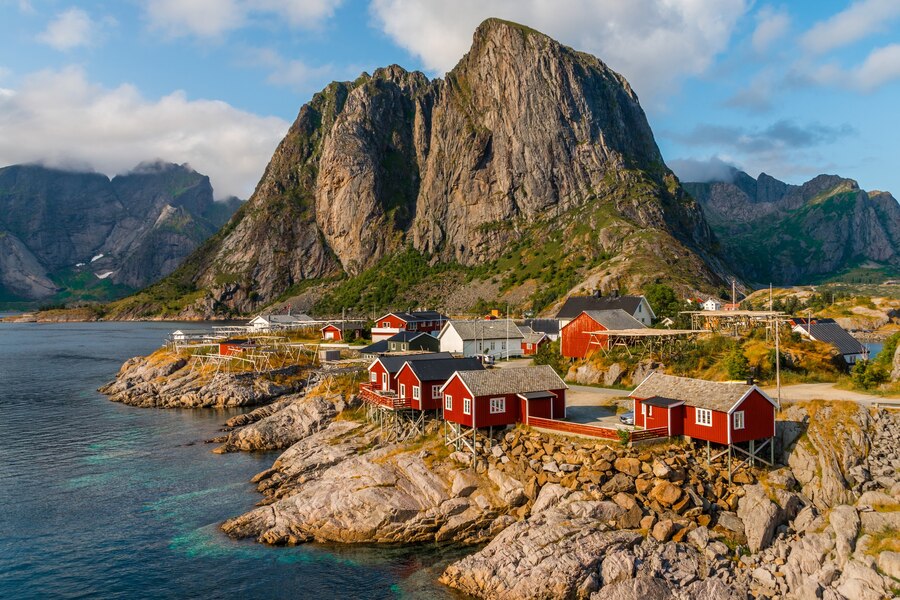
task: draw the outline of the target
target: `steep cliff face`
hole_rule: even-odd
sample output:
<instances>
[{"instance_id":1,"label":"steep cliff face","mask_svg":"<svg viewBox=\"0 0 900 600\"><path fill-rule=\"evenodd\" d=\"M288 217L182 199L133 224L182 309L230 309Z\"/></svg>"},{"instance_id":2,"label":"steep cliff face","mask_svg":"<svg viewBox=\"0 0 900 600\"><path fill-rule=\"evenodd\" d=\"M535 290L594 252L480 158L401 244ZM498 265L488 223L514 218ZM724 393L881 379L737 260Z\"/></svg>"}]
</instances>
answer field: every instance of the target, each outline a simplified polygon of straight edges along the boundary
<instances>
[{"instance_id":1,"label":"steep cliff face","mask_svg":"<svg viewBox=\"0 0 900 600\"><path fill-rule=\"evenodd\" d=\"M239 203L235 200L215 204L208 178L186 167L159 163L146 163L128 174L109 179L97 173L73 173L36 166L13 166L0 169L0 243L4 250L0 259L0 300L30 300L77 297L88 289L93 289L91 296L101 298L141 287L169 273L230 217Z\"/></svg>"},{"instance_id":2,"label":"steep cliff face","mask_svg":"<svg viewBox=\"0 0 900 600\"><path fill-rule=\"evenodd\" d=\"M714 285L723 269L715 259L715 240L696 202L686 194L663 162L638 99L626 81L596 58L572 50L531 29L491 18L477 29L471 49L445 78L429 81L423 74L392 66L363 75L354 82L332 83L302 108L297 119L275 153L252 198L236 220L189 261L192 267L178 272L178 286L211 291L206 303L246 313L309 279L358 274L405 247L414 249L433 260L471 266L494 262L528 230L547 234L558 220L590 206L612 216L598 226L622 226L633 232L651 230L658 244L687 259L700 285ZM607 253L620 255L631 251L620 234L612 234L615 244ZM667 272L648 264L648 273Z\"/></svg>"},{"instance_id":3,"label":"steep cliff face","mask_svg":"<svg viewBox=\"0 0 900 600\"><path fill-rule=\"evenodd\" d=\"M790 284L807 283L842 273L859 266L881 266L890 271L900 270L900 205L889 193L861 191L856 181L832 175L820 175L800 186L786 184L762 173L756 181L743 172L736 172L732 182L684 183L685 187L701 204L735 271L750 281L760 283Z\"/></svg>"}]
</instances>

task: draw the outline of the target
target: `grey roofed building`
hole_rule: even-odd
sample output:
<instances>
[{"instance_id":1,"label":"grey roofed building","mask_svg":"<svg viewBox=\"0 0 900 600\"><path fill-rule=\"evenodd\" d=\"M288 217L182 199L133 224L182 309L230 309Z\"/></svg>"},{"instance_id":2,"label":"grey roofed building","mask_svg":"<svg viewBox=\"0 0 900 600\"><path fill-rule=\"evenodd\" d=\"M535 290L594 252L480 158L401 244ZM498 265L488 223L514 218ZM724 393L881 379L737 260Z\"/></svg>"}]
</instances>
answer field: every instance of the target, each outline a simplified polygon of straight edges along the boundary
<instances>
[{"instance_id":1,"label":"grey roofed building","mask_svg":"<svg viewBox=\"0 0 900 600\"><path fill-rule=\"evenodd\" d=\"M642 302L647 302L643 296L572 296L567 299L556 315L556 319L573 319L585 311L594 310L606 310L621 309L632 315L637 311Z\"/></svg>"},{"instance_id":2,"label":"grey roofed building","mask_svg":"<svg viewBox=\"0 0 900 600\"><path fill-rule=\"evenodd\" d=\"M531 344L537 344L544 340L549 338L546 333L532 330L530 327L526 329L520 328L523 335L523 342Z\"/></svg>"},{"instance_id":3,"label":"grey roofed building","mask_svg":"<svg viewBox=\"0 0 900 600\"><path fill-rule=\"evenodd\" d=\"M584 311L588 316L608 330L641 329L646 326L622 309L614 309L612 310L588 310Z\"/></svg>"},{"instance_id":4,"label":"grey roofed building","mask_svg":"<svg viewBox=\"0 0 900 600\"><path fill-rule=\"evenodd\" d=\"M449 352L433 352L435 353L414 354L390 356L383 356L378 359L387 371L392 374L396 374L405 363L409 361L424 361L453 358Z\"/></svg>"},{"instance_id":5,"label":"grey roofed building","mask_svg":"<svg viewBox=\"0 0 900 600\"><path fill-rule=\"evenodd\" d=\"M827 343L836 348L848 363L853 364L858 359L867 355L866 347L838 324L834 319L826 318L809 320L802 318L795 318L793 330L816 341Z\"/></svg>"},{"instance_id":6,"label":"grey roofed building","mask_svg":"<svg viewBox=\"0 0 900 600\"><path fill-rule=\"evenodd\" d=\"M480 360L473 358L449 358L447 359L440 359L420 361L409 361L409 366L418 379L423 382L430 381L446 381L454 372L461 371L481 371L485 369Z\"/></svg>"},{"instance_id":7,"label":"grey roofed building","mask_svg":"<svg viewBox=\"0 0 900 600\"><path fill-rule=\"evenodd\" d=\"M551 339L555 339L559 336L560 326L558 319L526 319L523 324L536 332L541 332L547 334Z\"/></svg>"},{"instance_id":8,"label":"grey roofed building","mask_svg":"<svg viewBox=\"0 0 900 600\"><path fill-rule=\"evenodd\" d=\"M402 319L408 323L420 321L444 321L448 320L448 317L437 311L426 310L424 311L396 312L390 313Z\"/></svg>"},{"instance_id":9,"label":"grey roofed building","mask_svg":"<svg viewBox=\"0 0 900 600\"><path fill-rule=\"evenodd\" d=\"M448 325L454 328L462 340L496 340L510 338L521 339L523 336L518 326L511 320L506 319L488 320L453 320L449 321Z\"/></svg>"},{"instance_id":10,"label":"grey roofed building","mask_svg":"<svg viewBox=\"0 0 900 600\"><path fill-rule=\"evenodd\" d=\"M668 375L653 371L629 396L633 398L642 399L657 398L667 400L682 401L688 405L699 408L705 408L726 413L755 386L740 382L718 382ZM763 393L764 396L772 402L770 398Z\"/></svg>"},{"instance_id":11,"label":"grey roofed building","mask_svg":"<svg viewBox=\"0 0 900 600\"><path fill-rule=\"evenodd\" d=\"M359 350L362 356L367 357L372 357L386 353L387 353L389 348L387 340L383 340L364 347Z\"/></svg>"},{"instance_id":12,"label":"grey roofed building","mask_svg":"<svg viewBox=\"0 0 900 600\"><path fill-rule=\"evenodd\" d=\"M392 336L385 341L392 342L409 342L421 336L426 336L430 334L422 332L403 330Z\"/></svg>"},{"instance_id":13,"label":"grey roofed building","mask_svg":"<svg viewBox=\"0 0 900 600\"><path fill-rule=\"evenodd\" d=\"M541 365L529 367L498 369L479 371L461 371L457 374L474 396L517 394L569 388L550 365Z\"/></svg>"}]
</instances>

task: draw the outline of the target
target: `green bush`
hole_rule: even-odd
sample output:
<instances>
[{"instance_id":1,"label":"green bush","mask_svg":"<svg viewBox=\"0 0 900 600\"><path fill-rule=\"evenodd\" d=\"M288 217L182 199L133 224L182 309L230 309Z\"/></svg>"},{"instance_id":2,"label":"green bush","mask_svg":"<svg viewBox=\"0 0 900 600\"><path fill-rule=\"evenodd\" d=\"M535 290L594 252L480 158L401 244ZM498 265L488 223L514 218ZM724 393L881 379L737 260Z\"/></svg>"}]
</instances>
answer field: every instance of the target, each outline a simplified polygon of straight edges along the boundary
<instances>
[{"instance_id":1,"label":"green bush","mask_svg":"<svg viewBox=\"0 0 900 600\"><path fill-rule=\"evenodd\" d=\"M745 379L750 375L750 371L749 362L739 345L735 344L731 351L725 357L723 364L728 374L729 378L734 380Z\"/></svg>"},{"instance_id":2,"label":"green bush","mask_svg":"<svg viewBox=\"0 0 900 600\"><path fill-rule=\"evenodd\" d=\"M567 360L561 354L560 345L560 341L557 340L550 343L541 345L533 359L534 364L539 365L550 365L563 378L568 370Z\"/></svg>"},{"instance_id":3,"label":"green bush","mask_svg":"<svg viewBox=\"0 0 900 600\"><path fill-rule=\"evenodd\" d=\"M888 380L888 372L883 365L873 361L860 360L856 362L851 371L851 380L857 388L866 389L871 389Z\"/></svg>"}]
</instances>

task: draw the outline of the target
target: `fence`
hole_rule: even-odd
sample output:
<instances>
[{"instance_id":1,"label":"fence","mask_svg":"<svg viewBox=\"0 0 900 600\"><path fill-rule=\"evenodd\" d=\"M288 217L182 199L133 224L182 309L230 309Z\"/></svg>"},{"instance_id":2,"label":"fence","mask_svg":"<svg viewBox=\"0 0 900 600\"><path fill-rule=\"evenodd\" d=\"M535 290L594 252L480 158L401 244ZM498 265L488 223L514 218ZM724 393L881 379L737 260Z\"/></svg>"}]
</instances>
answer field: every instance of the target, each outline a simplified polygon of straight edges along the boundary
<instances>
[{"instance_id":1,"label":"fence","mask_svg":"<svg viewBox=\"0 0 900 600\"><path fill-rule=\"evenodd\" d=\"M668 437L668 431L665 427L646 430L622 430L556 420L536 417L528 417L528 425L544 429L588 437L615 440L620 440L618 431L629 431L629 442L636 442L659 438Z\"/></svg>"}]
</instances>

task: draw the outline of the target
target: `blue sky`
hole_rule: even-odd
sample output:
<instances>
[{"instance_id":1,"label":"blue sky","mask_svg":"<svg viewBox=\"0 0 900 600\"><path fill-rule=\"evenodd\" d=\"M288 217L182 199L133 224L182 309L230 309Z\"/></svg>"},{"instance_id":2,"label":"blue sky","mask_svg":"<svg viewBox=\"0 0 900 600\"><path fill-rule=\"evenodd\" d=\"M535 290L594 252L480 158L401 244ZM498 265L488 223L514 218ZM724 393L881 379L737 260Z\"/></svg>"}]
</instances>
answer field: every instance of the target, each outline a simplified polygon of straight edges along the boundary
<instances>
[{"instance_id":1,"label":"blue sky","mask_svg":"<svg viewBox=\"0 0 900 600\"><path fill-rule=\"evenodd\" d=\"M866 189L886 189L900 196L900 171L895 150L900 133L900 0L757 2L750 0L462 0L132 0L81 2L50 0L0 0L0 164L37 161L116 174L150 158L184 162L211 176L217 195L249 196L278 142L304 102L331 80L355 78L360 72L393 63L441 77L469 47L472 31L485 17L498 16L525 23L571 46L596 55L626 76L640 97L667 163L685 180L721 176L729 164L798 184L823 171L854 178Z\"/></svg>"}]
</instances>

